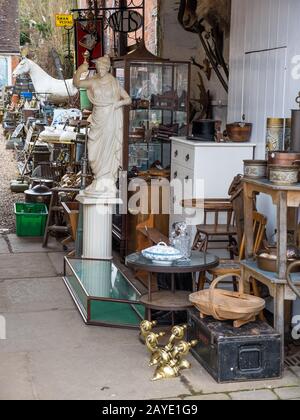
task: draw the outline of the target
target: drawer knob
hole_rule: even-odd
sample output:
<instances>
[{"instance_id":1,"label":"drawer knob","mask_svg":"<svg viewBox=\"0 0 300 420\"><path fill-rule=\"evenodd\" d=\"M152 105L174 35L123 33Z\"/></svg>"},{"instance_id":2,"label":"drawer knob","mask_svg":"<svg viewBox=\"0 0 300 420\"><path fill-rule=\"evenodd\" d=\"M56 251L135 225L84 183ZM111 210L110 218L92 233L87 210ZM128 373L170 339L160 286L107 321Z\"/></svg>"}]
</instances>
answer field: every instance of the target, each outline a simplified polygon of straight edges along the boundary
<instances>
[{"instance_id":1,"label":"drawer knob","mask_svg":"<svg viewBox=\"0 0 300 420\"><path fill-rule=\"evenodd\" d=\"M185 159L187 163L190 159L190 155L189 154L185 156L187 157Z\"/></svg>"},{"instance_id":2,"label":"drawer knob","mask_svg":"<svg viewBox=\"0 0 300 420\"><path fill-rule=\"evenodd\" d=\"M178 176L178 174L177 170L174 174L174 175L175 180Z\"/></svg>"},{"instance_id":3,"label":"drawer knob","mask_svg":"<svg viewBox=\"0 0 300 420\"><path fill-rule=\"evenodd\" d=\"M186 176L185 179L187 182L189 180L189 176Z\"/></svg>"},{"instance_id":4,"label":"drawer knob","mask_svg":"<svg viewBox=\"0 0 300 420\"><path fill-rule=\"evenodd\" d=\"M178 150L176 150L174 154L175 157L178 157Z\"/></svg>"}]
</instances>

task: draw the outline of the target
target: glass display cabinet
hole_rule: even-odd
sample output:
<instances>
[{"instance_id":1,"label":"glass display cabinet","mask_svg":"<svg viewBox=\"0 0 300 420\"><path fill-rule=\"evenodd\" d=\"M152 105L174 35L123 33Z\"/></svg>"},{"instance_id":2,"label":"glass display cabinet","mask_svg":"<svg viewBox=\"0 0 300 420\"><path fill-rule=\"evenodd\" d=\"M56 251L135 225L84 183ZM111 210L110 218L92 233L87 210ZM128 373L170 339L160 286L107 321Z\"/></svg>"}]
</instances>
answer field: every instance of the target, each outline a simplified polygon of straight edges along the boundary
<instances>
[{"instance_id":1,"label":"glass display cabinet","mask_svg":"<svg viewBox=\"0 0 300 420\"><path fill-rule=\"evenodd\" d=\"M141 294L134 285L133 280L123 273L117 265L111 261L70 258L65 257L64 264L64 275L63 279L85 323L89 325L131 328L139 328L140 323L145 317L145 309L140 303Z\"/></svg>"},{"instance_id":2,"label":"glass display cabinet","mask_svg":"<svg viewBox=\"0 0 300 420\"><path fill-rule=\"evenodd\" d=\"M123 158L123 170L129 172L129 177L136 176L152 168L158 168L169 169L171 162L171 144L170 137L175 136L186 136L188 132L189 118L190 62L178 62L160 58L151 54L141 42L138 48L124 57L113 59L113 71L120 83L130 95L132 99L132 105L124 109L124 135ZM121 255L128 255L126 251L127 226L126 217L116 216L114 220L114 236L121 244Z\"/></svg>"}]
</instances>

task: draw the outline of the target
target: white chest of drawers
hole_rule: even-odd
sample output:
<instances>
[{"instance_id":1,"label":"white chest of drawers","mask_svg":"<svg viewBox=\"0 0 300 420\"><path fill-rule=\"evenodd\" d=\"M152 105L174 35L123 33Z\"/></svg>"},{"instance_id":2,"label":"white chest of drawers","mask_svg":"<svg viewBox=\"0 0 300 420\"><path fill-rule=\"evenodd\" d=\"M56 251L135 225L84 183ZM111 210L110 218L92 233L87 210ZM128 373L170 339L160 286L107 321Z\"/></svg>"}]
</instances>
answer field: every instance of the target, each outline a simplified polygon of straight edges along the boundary
<instances>
[{"instance_id":1,"label":"white chest of drawers","mask_svg":"<svg viewBox=\"0 0 300 420\"><path fill-rule=\"evenodd\" d=\"M185 198L224 198L228 197L228 190L234 177L238 174L243 172L243 161L254 158L255 144L247 143L215 143L197 142L189 141L185 138L180 138L172 137L171 166L171 181L189 181L188 193L192 194L192 197L182 197ZM184 220L187 218L175 210L175 214L171 214L171 225L175 222ZM171 213L174 213L174 203L178 202L178 197L172 188L171 201Z\"/></svg>"}]
</instances>

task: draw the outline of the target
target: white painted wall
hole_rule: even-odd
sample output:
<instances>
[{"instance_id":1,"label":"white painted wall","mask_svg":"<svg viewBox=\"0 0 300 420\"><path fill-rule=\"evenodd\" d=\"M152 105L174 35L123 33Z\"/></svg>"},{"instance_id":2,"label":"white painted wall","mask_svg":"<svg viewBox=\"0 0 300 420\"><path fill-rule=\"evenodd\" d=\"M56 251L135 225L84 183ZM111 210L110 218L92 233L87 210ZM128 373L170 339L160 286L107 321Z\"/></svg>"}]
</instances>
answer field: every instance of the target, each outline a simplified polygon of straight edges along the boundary
<instances>
[{"instance_id":1,"label":"white painted wall","mask_svg":"<svg viewBox=\"0 0 300 420\"><path fill-rule=\"evenodd\" d=\"M244 113L248 121L253 123L252 142L258 144L256 158L265 158L266 118L271 117L289 118L291 114L290 110L296 107L295 99L300 89L300 45L299 38L300 0L232 0L232 16L230 46L230 82L228 112L228 122L239 121Z\"/></svg>"}]
</instances>

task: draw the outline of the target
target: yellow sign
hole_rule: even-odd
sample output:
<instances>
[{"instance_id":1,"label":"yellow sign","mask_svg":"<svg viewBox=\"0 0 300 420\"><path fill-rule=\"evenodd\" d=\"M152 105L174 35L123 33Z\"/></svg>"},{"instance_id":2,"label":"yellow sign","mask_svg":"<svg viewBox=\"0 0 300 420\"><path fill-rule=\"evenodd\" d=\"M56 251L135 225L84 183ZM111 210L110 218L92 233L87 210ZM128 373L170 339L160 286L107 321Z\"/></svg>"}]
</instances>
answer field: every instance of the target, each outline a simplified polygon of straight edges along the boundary
<instances>
[{"instance_id":1,"label":"yellow sign","mask_svg":"<svg viewBox=\"0 0 300 420\"><path fill-rule=\"evenodd\" d=\"M57 14L56 17L56 26L59 27L72 27L73 25L73 15L65 14Z\"/></svg>"}]
</instances>

